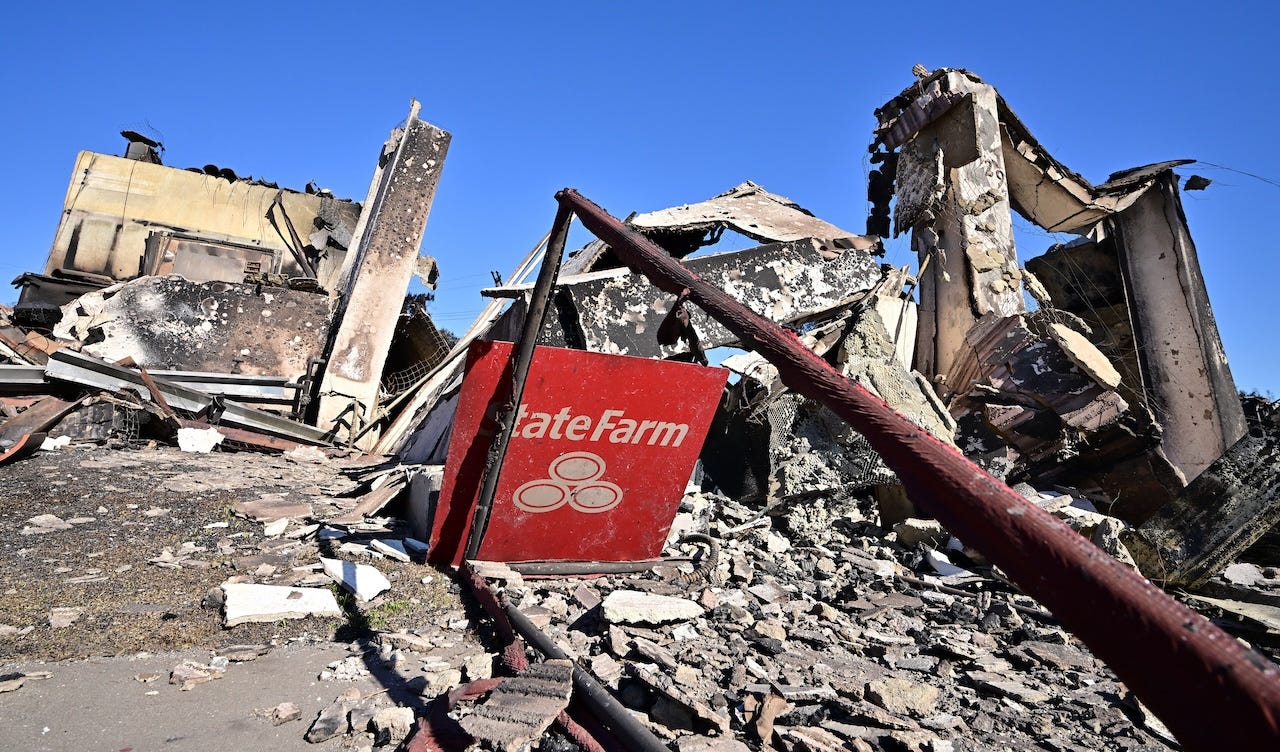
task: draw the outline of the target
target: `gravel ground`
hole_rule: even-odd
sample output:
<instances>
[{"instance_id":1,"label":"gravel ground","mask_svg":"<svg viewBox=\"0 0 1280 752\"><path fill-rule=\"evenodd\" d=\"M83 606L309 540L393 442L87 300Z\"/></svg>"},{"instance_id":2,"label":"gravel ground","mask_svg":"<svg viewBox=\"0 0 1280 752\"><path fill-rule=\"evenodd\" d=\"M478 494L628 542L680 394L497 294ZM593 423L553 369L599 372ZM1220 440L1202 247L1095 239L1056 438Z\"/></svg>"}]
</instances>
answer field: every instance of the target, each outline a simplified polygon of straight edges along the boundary
<instances>
[{"instance_id":1,"label":"gravel ground","mask_svg":"<svg viewBox=\"0 0 1280 752\"><path fill-rule=\"evenodd\" d=\"M217 604L208 595L230 576L247 574L235 568L236 562L271 549L260 524L234 516L233 505L269 494L283 494L286 500L311 502L318 512L350 505L358 484L344 475L338 462L306 463L250 452L195 455L164 447L123 450L89 446L46 452L0 469L3 511L0 523L0 661L67 659L289 640L303 635L351 641L374 629L411 629L436 622L444 612L460 608L457 596L449 591L447 578L424 565L383 560L375 563L393 583L393 589L365 605L340 595L347 618L291 620L223 629ZM38 515L53 515L71 524L70 528L36 533ZM80 609L71 625L54 629L55 609ZM314 564L313 549L303 548L294 565ZM177 568L151 562L167 552L181 562ZM270 581L279 583L293 573L285 568Z\"/></svg>"}]
</instances>

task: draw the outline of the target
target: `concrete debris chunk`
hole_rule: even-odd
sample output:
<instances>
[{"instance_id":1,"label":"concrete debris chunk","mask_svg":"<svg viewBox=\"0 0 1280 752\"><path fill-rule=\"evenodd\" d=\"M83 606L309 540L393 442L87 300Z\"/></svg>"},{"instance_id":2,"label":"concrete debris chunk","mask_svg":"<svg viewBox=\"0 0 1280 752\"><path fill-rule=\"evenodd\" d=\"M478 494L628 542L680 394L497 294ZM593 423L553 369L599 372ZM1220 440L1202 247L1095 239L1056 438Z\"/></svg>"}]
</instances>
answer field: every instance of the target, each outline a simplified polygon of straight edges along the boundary
<instances>
[{"instance_id":1,"label":"concrete debris chunk","mask_svg":"<svg viewBox=\"0 0 1280 752\"><path fill-rule=\"evenodd\" d=\"M233 645L219 649L215 652L218 656L226 658L229 662L247 662L252 661L270 652L271 648L270 644L252 644L248 645Z\"/></svg>"},{"instance_id":2,"label":"concrete debris chunk","mask_svg":"<svg viewBox=\"0 0 1280 752\"><path fill-rule=\"evenodd\" d=\"M1022 643L1018 646L1019 651L1045 664L1060 670L1091 670L1094 666L1095 662L1092 657L1068 645L1030 640Z\"/></svg>"},{"instance_id":3,"label":"concrete debris chunk","mask_svg":"<svg viewBox=\"0 0 1280 752\"><path fill-rule=\"evenodd\" d=\"M55 451L69 445L72 440L70 436L65 436L51 437L47 437L41 442L40 449L43 451Z\"/></svg>"},{"instance_id":4,"label":"concrete debris chunk","mask_svg":"<svg viewBox=\"0 0 1280 752\"><path fill-rule=\"evenodd\" d=\"M389 580L374 566L321 557L321 561L324 571L333 581L337 582L363 602L367 602L391 587Z\"/></svg>"},{"instance_id":5,"label":"concrete debris chunk","mask_svg":"<svg viewBox=\"0 0 1280 752\"><path fill-rule=\"evenodd\" d=\"M289 501L280 496L268 496L255 501L238 502L233 506L233 510L236 515L262 523L268 524L284 518L297 519L308 517L312 514L312 508L309 503L294 501Z\"/></svg>"},{"instance_id":6,"label":"concrete debris chunk","mask_svg":"<svg viewBox=\"0 0 1280 752\"><path fill-rule=\"evenodd\" d=\"M63 629L71 626L83 613L85 609L78 607L58 607L52 609L49 614L49 624L52 629Z\"/></svg>"},{"instance_id":7,"label":"concrete debris chunk","mask_svg":"<svg viewBox=\"0 0 1280 752\"><path fill-rule=\"evenodd\" d=\"M657 699L650 711L651 717L670 728L702 731L713 730L722 735L730 734L731 722L727 714L718 711L707 702L679 686L666 676L641 664L627 662L628 673L656 693Z\"/></svg>"},{"instance_id":8,"label":"concrete debris chunk","mask_svg":"<svg viewBox=\"0 0 1280 752\"><path fill-rule=\"evenodd\" d=\"M889 712L899 714L926 715L934 711L938 698L938 690L934 687L896 678L876 679L866 684L866 697Z\"/></svg>"},{"instance_id":9,"label":"concrete debris chunk","mask_svg":"<svg viewBox=\"0 0 1280 752\"><path fill-rule=\"evenodd\" d=\"M1258 584L1266 579L1258 565L1246 563L1237 563L1225 568L1221 574L1222 578L1233 585L1250 586Z\"/></svg>"},{"instance_id":10,"label":"concrete debris chunk","mask_svg":"<svg viewBox=\"0 0 1280 752\"><path fill-rule=\"evenodd\" d=\"M675 742L677 752L749 752L750 748L742 741L736 739L708 737L693 734L679 737Z\"/></svg>"},{"instance_id":11,"label":"concrete debris chunk","mask_svg":"<svg viewBox=\"0 0 1280 752\"><path fill-rule=\"evenodd\" d=\"M409 562L411 559L404 542L400 540L390 539L375 539L370 542L370 546L375 550L393 559L404 562Z\"/></svg>"},{"instance_id":12,"label":"concrete debris chunk","mask_svg":"<svg viewBox=\"0 0 1280 752\"><path fill-rule=\"evenodd\" d=\"M407 737L415 721L415 716L412 708L404 707L385 707L377 710L372 716L371 723L376 745L392 745L397 744Z\"/></svg>"},{"instance_id":13,"label":"concrete debris chunk","mask_svg":"<svg viewBox=\"0 0 1280 752\"><path fill-rule=\"evenodd\" d=\"M796 743L803 749L813 752L841 752L847 749L844 740L829 731L819 727L798 727L786 729L782 735L785 739Z\"/></svg>"},{"instance_id":14,"label":"concrete debris chunk","mask_svg":"<svg viewBox=\"0 0 1280 752\"><path fill-rule=\"evenodd\" d=\"M894 525L893 530L897 535L899 542L905 545L914 545L922 543L934 546L945 543L950 535L941 524L935 520L929 520L910 518Z\"/></svg>"},{"instance_id":15,"label":"concrete debris chunk","mask_svg":"<svg viewBox=\"0 0 1280 752\"><path fill-rule=\"evenodd\" d=\"M285 458L301 464L324 464L329 462L329 458L322 450L317 447L308 445L301 445L282 453Z\"/></svg>"},{"instance_id":16,"label":"concrete debris chunk","mask_svg":"<svg viewBox=\"0 0 1280 752\"><path fill-rule=\"evenodd\" d=\"M631 590L615 590L604 598L602 606L604 618L610 623L621 624L664 624L683 621L699 617L704 613L704 609L695 602L682 598L654 594Z\"/></svg>"},{"instance_id":17,"label":"concrete debris chunk","mask_svg":"<svg viewBox=\"0 0 1280 752\"><path fill-rule=\"evenodd\" d=\"M188 691L201 684L222 678L222 671L217 670L210 666L200 664L193 661L186 661L173 668L170 673L169 684L179 685L180 691Z\"/></svg>"},{"instance_id":18,"label":"concrete debris chunk","mask_svg":"<svg viewBox=\"0 0 1280 752\"><path fill-rule=\"evenodd\" d=\"M271 538L278 537L284 534L288 527L290 520L288 517L283 517L268 523L264 524L263 531L264 536Z\"/></svg>"},{"instance_id":19,"label":"concrete debris chunk","mask_svg":"<svg viewBox=\"0 0 1280 752\"><path fill-rule=\"evenodd\" d=\"M328 589L314 588L298 588L282 586L226 582L221 586L224 594L224 626L231 627L246 623L269 623L284 619L298 619L310 617L340 617L342 613L332 592Z\"/></svg>"},{"instance_id":20,"label":"concrete debris chunk","mask_svg":"<svg viewBox=\"0 0 1280 752\"><path fill-rule=\"evenodd\" d=\"M42 514L31 518L27 521L27 525L22 528L20 532L23 535L37 535L52 532L71 529L73 525L52 514Z\"/></svg>"},{"instance_id":21,"label":"concrete debris chunk","mask_svg":"<svg viewBox=\"0 0 1280 752\"><path fill-rule=\"evenodd\" d=\"M218 446L225 440L225 436L216 429L212 427L205 429L197 429L184 427L178 429L177 438L179 448L184 452L197 453L208 453Z\"/></svg>"},{"instance_id":22,"label":"concrete debris chunk","mask_svg":"<svg viewBox=\"0 0 1280 752\"><path fill-rule=\"evenodd\" d=\"M8 674L0 675L0 694L16 691L24 685L27 677L21 673L10 673Z\"/></svg>"},{"instance_id":23,"label":"concrete debris chunk","mask_svg":"<svg viewBox=\"0 0 1280 752\"><path fill-rule=\"evenodd\" d=\"M1021 703L1034 705L1048 701L1052 696L1040 690L1031 688L1013 678L997 673L986 671L970 671L965 674L971 682L981 691L1012 699Z\"/></svg>"},{"instance_id":24,"label":"concrete debris chunk","mask_svg":"<svg viewBox=\"0 0 1280 752\"><path fill-rule=\"evenodd\" d=\"M349 714L352 708L360 699L360 693L358 689L352 688L345 691L319 713L304 736L305 740L310 743L316 744L324 742L344 734L350 729Z\"/></svg>"},{"instance_id":25,"label":"concrete debris chunk","mask_svg":"<svg viewBox=\"0 0 1280 752\"><path fill-rule=\"evenodd\" d=\"M278 726L301 718L301 710L294 702L284 702L271 709L270 714L270 718L274 726Z\"/></svg>"},{"instance_id":26,"label":"concrete debris chunk","mask_svg":"<svg viewBox=\"0 0 1280 752\"><path fill-rule=\"evenodd\" d=\"M573 663L568 660L553 659L532 666L498 685L484 702L480 703L473 713L463 718L460 723L467 733L505 752L515 752L531 740L539 738L546 729L567 706L572 689Z\"/></svg>"}]
</instances>

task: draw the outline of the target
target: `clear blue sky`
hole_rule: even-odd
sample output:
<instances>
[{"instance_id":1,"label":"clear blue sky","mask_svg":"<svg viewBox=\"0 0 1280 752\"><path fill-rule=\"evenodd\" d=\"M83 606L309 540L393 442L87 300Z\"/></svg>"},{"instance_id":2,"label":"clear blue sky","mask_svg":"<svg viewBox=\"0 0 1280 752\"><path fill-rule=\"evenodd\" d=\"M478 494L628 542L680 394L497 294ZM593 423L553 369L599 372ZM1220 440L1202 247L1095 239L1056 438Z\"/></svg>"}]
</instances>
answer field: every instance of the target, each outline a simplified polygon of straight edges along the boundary
<instances>
[{"instance_id":1,"label":"clear blue sky","mask_svg":"<svg viewBox=\"0 0 1280 752\"><path fill-rule=\"evenodd\" d=\"M423 244L442 266L441 290L432 310L441 325L461 331L485 302L477 293L495 269L505 274L550 226L556 189L573 185L617 215L700 200L749 179L797 200L820 216L855 232L864 227L866 154L875 108L910 83L912 65L968 67L996 86L1054 156L1096 183L1122 168L1173 158L1194 158L1280 180L1274 36L1280 17L1273 3L1125 3L1000 4L751 2L541 3L228 3L21 3L8 8L0 39L8 147L0 165L7 220L0 260L2 282L43 266L78 149L121 154L123 127L155 134L167 144L166 163L182 167L215 163L299 189L310 179L346 197L363 198L379 146L417 96L425 117L455 136ZM1234 375L1241 388L1280 391L1280 357L1273 341L1280 267L1271 223L1280 212L1280 187L1206 165L1190 168L1216 181L1207 192L1185 195L1186 208ZM1021 257L1038 255L1052 239L1030 230L1019 234ZM908 262L905 238L891 243L890 261ZM12 303L16 293L5 285L0 302Z\"/></svg>"}]
</instances>

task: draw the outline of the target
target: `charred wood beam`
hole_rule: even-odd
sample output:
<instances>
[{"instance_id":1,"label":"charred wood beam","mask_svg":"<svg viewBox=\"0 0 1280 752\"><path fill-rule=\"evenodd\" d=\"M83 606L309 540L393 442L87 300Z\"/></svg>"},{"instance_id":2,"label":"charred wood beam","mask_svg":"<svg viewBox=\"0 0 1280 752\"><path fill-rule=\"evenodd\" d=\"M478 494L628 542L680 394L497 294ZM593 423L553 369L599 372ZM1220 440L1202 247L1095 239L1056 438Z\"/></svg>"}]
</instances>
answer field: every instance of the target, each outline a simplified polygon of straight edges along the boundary
<instances>
[{"instance_id":1,"label":"charred wood beam","mask_svg":"<svg viewBox=\"0 0 1280 752\"><path fill-rule=\"evenodd\" d=\"M1171 729L1188 750L1274 748L1280 741L1280 669L1247 649L1202 616L1182 605L965 458L955 449L917 427L860 386L849 381L792 336L693 274L643 237L570 188L556 194L561 206L571 207L585 226L659 287L674 295L687 288L691 299L774 364L787 386L826 405L864 435L903 480L911 497L969 545L976 547L1085 642Z\"/></svg>"}]
</instances>

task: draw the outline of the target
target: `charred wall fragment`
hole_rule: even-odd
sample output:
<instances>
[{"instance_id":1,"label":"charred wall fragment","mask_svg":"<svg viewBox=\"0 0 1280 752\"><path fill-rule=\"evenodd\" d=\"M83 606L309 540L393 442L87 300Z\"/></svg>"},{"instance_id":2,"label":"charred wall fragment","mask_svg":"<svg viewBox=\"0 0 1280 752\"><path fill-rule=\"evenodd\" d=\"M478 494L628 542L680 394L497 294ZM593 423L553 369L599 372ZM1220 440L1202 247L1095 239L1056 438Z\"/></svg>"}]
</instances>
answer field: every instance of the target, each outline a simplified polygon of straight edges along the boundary
<instances>
[{"instance_id":1,"label":"charred wall fragment","mask_svg":"<svg viewBox=\"0 0 1280 752\"><path fill-rule=\"evenodd\" d=\"M965 70L939 70L927 75L881 109L873 152L897 154L895 233L909 229L921 263L921 320L916 363L934 381L958 417L976 409L985 430L995 433L1014 453L1011 478L1096 485L1117 500L1116 512L1139 521L1164 505L1243 433L1243 421L1180 205L1173 170L1182 160L1123 171L1097 187L1053 159L993 89ZM1049 231L1082 233L1080 240L1056 247L1019 270L1009 222L1012 209ZM1040 311L1024 317L1022 287L1038 300Z\"/></svg>"}]
</instances>

